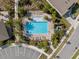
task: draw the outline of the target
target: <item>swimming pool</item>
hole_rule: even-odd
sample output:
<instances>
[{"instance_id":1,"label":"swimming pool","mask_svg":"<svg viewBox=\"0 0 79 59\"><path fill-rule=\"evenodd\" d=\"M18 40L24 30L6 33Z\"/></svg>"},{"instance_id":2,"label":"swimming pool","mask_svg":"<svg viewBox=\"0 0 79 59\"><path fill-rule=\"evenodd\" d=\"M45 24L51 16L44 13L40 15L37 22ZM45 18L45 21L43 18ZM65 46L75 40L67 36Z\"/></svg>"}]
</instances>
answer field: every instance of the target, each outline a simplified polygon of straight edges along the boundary
<instances>
[{"instance_id":1,"label":"swimming pool","mask_svg":"<svg viewBox=\"0 0 79 59\"><path fill-rule=\"evenodd\" d=\"M26 33L27 32L30 34L47 34L48 32L48 22L35 22L31 21L33 22L29 22L24 25L24 29Z\"/></svg>"}]
</instances>

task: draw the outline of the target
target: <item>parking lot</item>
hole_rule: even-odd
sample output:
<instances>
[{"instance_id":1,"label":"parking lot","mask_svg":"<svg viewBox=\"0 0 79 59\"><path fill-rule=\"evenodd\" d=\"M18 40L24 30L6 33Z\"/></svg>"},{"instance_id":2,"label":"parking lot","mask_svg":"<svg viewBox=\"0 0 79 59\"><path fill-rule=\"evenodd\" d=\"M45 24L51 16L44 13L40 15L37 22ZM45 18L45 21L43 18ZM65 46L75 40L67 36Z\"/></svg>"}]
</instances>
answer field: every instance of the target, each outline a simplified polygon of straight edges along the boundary
<instances>
[{"instance_id":1,"label":"parking lot","mask_svg":"<svg viewBox=\"0 0 79 59\"><path fill-rule=\"evenodd\" d=\"M39 54L39 52L32 49L23 47L15 46L13 47L8 47L0 50L0 59L38 59L41 54L40 52Z\"/></svg>"}]
</instances>

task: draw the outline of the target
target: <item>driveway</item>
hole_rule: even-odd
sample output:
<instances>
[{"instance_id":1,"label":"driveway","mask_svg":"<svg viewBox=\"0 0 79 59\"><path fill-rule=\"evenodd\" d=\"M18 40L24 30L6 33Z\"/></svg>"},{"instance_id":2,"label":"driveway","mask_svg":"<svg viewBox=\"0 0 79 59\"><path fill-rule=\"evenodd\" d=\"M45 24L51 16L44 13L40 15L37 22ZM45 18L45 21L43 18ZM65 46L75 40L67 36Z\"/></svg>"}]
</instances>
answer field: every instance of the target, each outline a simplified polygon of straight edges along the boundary
<instances>
[{"instance_id":1,"label":"driveway","mask_svg":"<svg viewBox=\"0 0 79 59\"><path fill-rule=\"evenodd\" d=\"M79 47L79 25L78 25L75 31L69 39L70 39L70 43L72 44L66 44L66 45L59 54L58 56L60 57L56 59L71 59L72 56L76 49L76 47Z\"/></svg>"}]
</instances>

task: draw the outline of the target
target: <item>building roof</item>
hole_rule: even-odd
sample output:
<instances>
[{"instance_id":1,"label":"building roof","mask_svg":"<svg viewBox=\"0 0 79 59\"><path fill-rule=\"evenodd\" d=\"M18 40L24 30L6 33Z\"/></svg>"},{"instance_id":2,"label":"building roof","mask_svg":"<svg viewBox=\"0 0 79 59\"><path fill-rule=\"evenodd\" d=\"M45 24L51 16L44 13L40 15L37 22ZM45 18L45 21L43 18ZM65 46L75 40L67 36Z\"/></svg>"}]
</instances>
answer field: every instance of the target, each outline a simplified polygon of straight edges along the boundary
<instances>
[{"instance_id":1,"label":"building roof","mask_svg":"<svg viewBox=\"0 0 79 59\"><path fill-rule=\"evenodd\" d=\"M5 25L1 19L0 22L0 41L5 40L7 40L9 38L8 33L6 29Z\"/></svg>"},{"instance_id":2,"label":"building roof","mask_svg":"<svg viewBox=\"0 0 79 59\"><path fill-rule=\"evenodd\" d=\"M51 6L53 6L60 15L63 16L73 4L77 2L77 0L47 0Z\"/></svg>"}]
</instances>

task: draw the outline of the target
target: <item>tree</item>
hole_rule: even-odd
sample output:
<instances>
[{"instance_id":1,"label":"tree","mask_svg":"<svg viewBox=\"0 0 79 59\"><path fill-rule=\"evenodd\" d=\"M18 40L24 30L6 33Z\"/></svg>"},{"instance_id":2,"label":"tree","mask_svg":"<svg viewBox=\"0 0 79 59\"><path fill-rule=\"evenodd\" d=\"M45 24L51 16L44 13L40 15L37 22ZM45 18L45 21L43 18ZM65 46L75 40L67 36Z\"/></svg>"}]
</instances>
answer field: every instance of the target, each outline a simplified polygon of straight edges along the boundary
<instances>
[{"instance_id":1,"label":"tree","mask_svg":"<svg viewBox=\"0 0 79 59\"><path fill-rule=\"evenodd\" d=\"M59 42L58 35L57 34L53 34L52 39L52 44L54 48L56 48Z\"/></svg>"},{"instance_id":2,"label":"tree","mask_svg":"<svg viewBox=\"0 0 79 59\"><path fill-rule=\"evenodd\" d=\"M35 46L36 44L36 42L31 40L30 40L29 44Z\"/></svg>"},{"instance_id":3,"label":"tree","mask_svg":"<svg viewBox=\"0 0 79 59\"><path fill-rule=\"evenodd\" d=\"M4 45L3 41L0 41L0 46Z\"/></svg>"},{"instance_id":4,"label":"tree","mask_svg":"<svg viewBox=\"0 0 79 59\"><path fill-rule=\"evenodd\" d=\"M14 17L14 0L4 0L4 7L7 12L8 10L8 12L10 16L10 17Z\"/></svg>"},{"instance_id":5,"label":"tree","mask_svg":"<svg viewBox=\"0 0 79 59\"><path fill-rule=\"evenodd\" d=\"M48 16L44 16L45 21L46 20L49 20Z\"/></svg>"},{"instance_id":6,"label":"tree","mask_svg":"<svg viewBox=\"0 0 79 59\"><path fill-rule=\"evenodd\" d=\"M26 15L27 14L27 10L24 9L24 7L19 7L18 9L18 13L19 17L22 17Z\"/></svg>"},{"instance_id":7,"label":"tree","mask_svg":"<svg viewBox=\"0 0 79 59\"><path fill-rule=\"evenodd\" d=\"M6 43L9 47L13 42L14 44L14 41L10 39L9 41L8 39Z\"/></svg>"},{"instance_id":8,"label":"tree","mask_svg":"<svg viewBox=\"0 0 79 59\"><path fill-rule=\"evenodd\" d=\"M6 26L11 26L12 28L13 24L13 19L9 19L9 20L5 22Z\"/></svg>"},{"instance_id":9,"label":"tree","mask_svg":"<svg viewBox=\"0 0 79 59\"><path fill-rule=\"evenodd\" d=\"M52 20L55 24L55 20L58 18L53 14L52 15Z\"/></svg>"},{"instance_id":10,"label":"tree","mask_svg":"<svg viewBox=\"0 0 79 59\"><path fill-rule=\"evenodd\" d=\"M32 1L30 0L20 0L19 2L19 6L23 6L28 4L31 5L32 3Z\"/></svg>"}]
</instances>

